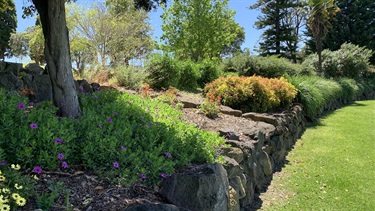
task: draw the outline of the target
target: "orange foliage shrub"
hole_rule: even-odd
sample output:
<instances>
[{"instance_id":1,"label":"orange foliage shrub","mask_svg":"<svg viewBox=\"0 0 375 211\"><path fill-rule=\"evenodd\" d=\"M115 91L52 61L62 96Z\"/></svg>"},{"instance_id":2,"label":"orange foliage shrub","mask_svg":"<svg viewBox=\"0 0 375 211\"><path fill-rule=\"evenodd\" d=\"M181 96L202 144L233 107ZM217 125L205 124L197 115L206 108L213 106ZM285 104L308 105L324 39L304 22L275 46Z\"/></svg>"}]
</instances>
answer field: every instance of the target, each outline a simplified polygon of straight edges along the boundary
<instances>
[{"instance_id":1,"label":"orange foliage shrub","mask_svg":"<svg viewBox=\"0 0 375 211\"><path fill-rule=\"evenodd\" d=\"M212 102L219 99L222 104L236 109L240 109L245 112L253 111L254 112L269 112L279 108L285 108L289 106L297 94L297 89L285 79L282 77L279 79L275 78L271 79L257 76L248 77L240 76L229 76L227 77L221 77L205 86L204 93L207 99Z\"/></svg>"}]
</instances>

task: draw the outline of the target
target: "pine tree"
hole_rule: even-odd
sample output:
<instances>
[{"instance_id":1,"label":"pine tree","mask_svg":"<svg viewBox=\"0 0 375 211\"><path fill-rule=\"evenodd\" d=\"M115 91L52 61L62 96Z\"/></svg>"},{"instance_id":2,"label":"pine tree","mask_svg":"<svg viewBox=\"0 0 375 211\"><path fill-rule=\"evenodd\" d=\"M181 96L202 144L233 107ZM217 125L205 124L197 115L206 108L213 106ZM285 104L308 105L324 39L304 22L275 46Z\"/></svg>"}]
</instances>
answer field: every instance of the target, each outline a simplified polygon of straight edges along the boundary
<instances>
[{"instance_id":1,"label":"pine tree","mask_svg":"<svg viewBox=\"0 0 375 211\"><path fill-rule=\"evenodd\" d=\"M299 36L299 29L302 25L303 20L301 17L303 10L296 10L297 8L302 7L302 1L284 0L259 0L256 4L251 6L250 9L259 9L264 14L258 17L258 21L256 21L255 26L258 29L265 30L262 35L262 40L259 44L259 51L261 55L280 55L295 60L295 58ZM292 15L295 11L297 15Z\"/></svg>"}]
</instances>

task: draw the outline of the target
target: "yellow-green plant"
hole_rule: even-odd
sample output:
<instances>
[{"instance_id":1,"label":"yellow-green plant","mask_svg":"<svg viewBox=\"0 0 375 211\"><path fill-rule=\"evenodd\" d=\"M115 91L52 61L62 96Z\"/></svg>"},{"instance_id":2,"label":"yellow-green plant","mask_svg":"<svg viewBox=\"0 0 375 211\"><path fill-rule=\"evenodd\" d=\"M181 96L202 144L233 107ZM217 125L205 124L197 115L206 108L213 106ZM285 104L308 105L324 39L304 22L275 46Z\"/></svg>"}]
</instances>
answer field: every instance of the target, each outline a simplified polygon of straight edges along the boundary
<instances>
[{"instance_id":1,"label":"yellow-green plant","mask_svg":"<svg viewBox=\"0 0 375 211\"><path fill-rule=\"evenodd\" d=\"M31 195L35 183L33 181L30 176L22 176L20 171L21 167L19 164L11 164L9 167L4 160L0 163L3 164L0 168L0 210L4 211L16 209L14 208L19 207L25 206L26 202L26 198Z\"/></svg>"}]
</instances>

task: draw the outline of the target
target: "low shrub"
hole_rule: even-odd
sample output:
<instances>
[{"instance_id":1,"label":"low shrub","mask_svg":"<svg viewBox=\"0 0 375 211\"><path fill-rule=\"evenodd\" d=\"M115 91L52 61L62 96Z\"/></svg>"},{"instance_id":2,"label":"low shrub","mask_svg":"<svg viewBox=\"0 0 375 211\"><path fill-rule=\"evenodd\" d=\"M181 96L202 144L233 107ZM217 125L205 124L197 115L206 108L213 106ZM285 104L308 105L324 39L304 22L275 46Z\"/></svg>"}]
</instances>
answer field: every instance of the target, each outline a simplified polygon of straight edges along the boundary
<instances>
[{"instance_id":1,"label":"low shrub","mask_svg":"<svg viewBox=\"0 0 375 211\"><path fill-rule=\"evenodd\" d=\"M178 68L178 64L170 55L166 54L153 54L149 59L146 65L146 70L148 74L147 80L151 87L159 89L164 88L171 86L177 87L179 79L180 79L180 73Z\"/></svg>"},{"instance_id":2,"label":"low shrub","mask_svg":"<svg viewBox=\"0 0 375 211\"><path fill-rule=\"evenodd\" d=\"M143 98L139 96L115 91L96 92L92 94L83 94L79 96L82 112L81 116L76 119L55 117L56 108L49 102L42 103L36 107L29 107L27 99L23 96L13 95L8 96L4 90L0 90L0 142L0 147L4 152L4 160L19 163L24 169L32 169L37 166L45 170L53 171L58 170L63 171L71 166L76 166L96 171L102 178L114 183L129 185L137 181L151 185L160 183L164 177L172 173L174 169L192 163L214 162L218 155L215 147L224 144L224 140L215 133L201 130L195 126L182 122L181 117L183 112L156 99Z\"/></svg>"},{"instance_id":3,"label":"low shrub","mask_svg":"<svg viewBox=\"0 0 375 211\"><path fill-rule=\"evenodd\" d=\"M304 105L305 116L310 119L314 119L322 114L327 105L337 100L354 100L369 93L375 93L375 79L366 79L362 78L352 79L347 78L327 79L321 77L315 76L292 76L288 78L289 82L295 86L298 90L296 101Z\"/></svg>"},{"instance_id":4,"label":"low shrub","mask_svg":"<svg viewBox=\"0 0 375 211\"><path fill-rule=\"evenodd\" d=\"M335 51L325 50L322 51L322 70L325 77L343 77L354 78L368 75L369 67L369 60L372 54L372 51L364 47L360 47L356 45L348 43L344 43L339 50ZM312 54L307 57L302 64L303 65L318 70L318 59L317 54Z\"/></svg>"},{"instance_id":5,"label":"low shrub","mask_svg":"<svg viewBox=\"0 0 375 211\"><path fill-rule=\"evenodd\" d=\"M137 90L143 83L145 80L147 76L147 72L141 67L129 66L118 66L112 70L113 74L113 75L112 79L114 79L117 85L123 86L128 88Z\"/></svg>"},{"instance_id":6,"label":"low shrub","mask_svg":"<svg viewBox=\"0 0 375 211\"><path fill-rule=\"evenodd\" d=\"M201 110L206 116L210 118L214 118L218 116L219 110L219 106L217 102L212 102L206 101L202 103L199 108L200 108L200 112Z\"/></svg>"},{"instance_id":7,"label":"low shrub","mask_svg":"<svg viewBox=\"0 0 375 211\"><path fill-rule=\"evenodd\" d=\"M248 54L238 54L232 58L228 58L223 61L222 70L225 72L237 72L243 76L249 76L256 75L269 78L278 78L286 74L292 75L299 74L311 74L311 69L307 68L303 68L300 64L294 64L288 61L287 59L274 56L263 57L259 56L251 56Z\"/></svg>"},{"instance_id":8,"label":"low shrub","mask_svg":"<svg viewBox=\"0 0 375 211\"><path fill-rule=\"evenodd\" d=\"M149 62L146 66L147 71L149 75L148 77L149 83L152 88L159 89L166 88L170 86L176 87L182 90L193 90L199 88L203 88L205 84L219 77L221 74L220 70L217 65L218 61L206 59L198 62L194 62L190 60L179 60L174 58L169 55L164 55L156 54L151 57Z\"/></svg>"},{"instance_id":9,"label":"low shrub","mask_svg":"<svg viewBox=\"0 0 375 211\"><path fill-rule=\"evenodd\" d=\"M293 100L297 92L297 90L282 77L279 79L270 79L257 76L247 77L229 76L227 77L221 77L211 83L207 84L203 91L209 101L219 101L224 105L230 106L230 107L243 110L245 112L251 111L256 112L269 112L279 108L287 108Z\"/></svg>"}]
</instances>

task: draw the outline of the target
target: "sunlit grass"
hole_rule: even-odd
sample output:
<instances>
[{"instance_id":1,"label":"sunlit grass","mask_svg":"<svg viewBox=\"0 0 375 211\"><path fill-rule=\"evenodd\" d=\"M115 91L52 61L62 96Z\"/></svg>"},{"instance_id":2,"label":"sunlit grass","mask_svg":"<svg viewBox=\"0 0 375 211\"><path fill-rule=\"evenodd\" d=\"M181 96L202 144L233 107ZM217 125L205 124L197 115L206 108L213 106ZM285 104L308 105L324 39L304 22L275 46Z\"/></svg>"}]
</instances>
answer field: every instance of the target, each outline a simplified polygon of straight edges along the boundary
<instances>
[{"instance_id":1,"label":"sunlit grass","mask_svg":"<svg viewBox=\"0 0 375 211\"><path fill-rule=\"evenodd\" d=\"M307 129L307 130L287 158L289 164L279 173L275 175L271 185L267 193L262 194L263 205L262 210L375 210L375 100L371 101L360 101L336 111L322 118L318 124Z\"/></svg>"}]
</instances>

